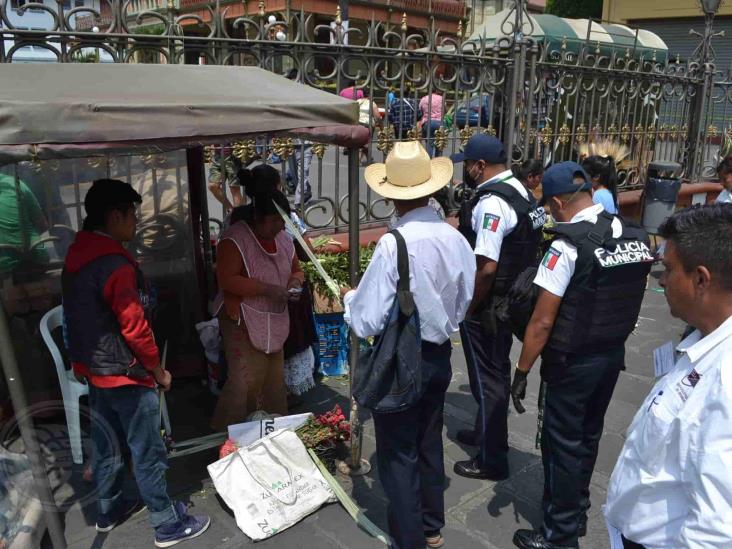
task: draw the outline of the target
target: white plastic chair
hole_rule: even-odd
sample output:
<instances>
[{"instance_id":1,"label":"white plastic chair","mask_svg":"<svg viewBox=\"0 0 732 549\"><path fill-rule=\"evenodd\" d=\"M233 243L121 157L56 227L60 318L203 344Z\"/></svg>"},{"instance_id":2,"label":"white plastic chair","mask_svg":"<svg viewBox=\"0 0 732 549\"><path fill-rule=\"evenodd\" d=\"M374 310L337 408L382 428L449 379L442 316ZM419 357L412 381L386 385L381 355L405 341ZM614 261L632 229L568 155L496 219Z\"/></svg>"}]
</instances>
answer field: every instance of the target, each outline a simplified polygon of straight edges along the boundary
<instances>
[{"instance_id":1,"label":"white plastic chair","mask_svg":"<svg viewBox=\"0 0 732 549\"><path fill-rule=\"evenodd\" d=\"M41 335L52 356L55 364L63 399L73 463L78 464L83 464L83 453L81 437L79 402L80 397L88 394L89 390L87 385L76 380L72 370L66 370L64 364L61 353L51 335L53 331L62 325L63 310L62 306L58 306L45 313L40 322Z\"/></svg>"}]
</instances>

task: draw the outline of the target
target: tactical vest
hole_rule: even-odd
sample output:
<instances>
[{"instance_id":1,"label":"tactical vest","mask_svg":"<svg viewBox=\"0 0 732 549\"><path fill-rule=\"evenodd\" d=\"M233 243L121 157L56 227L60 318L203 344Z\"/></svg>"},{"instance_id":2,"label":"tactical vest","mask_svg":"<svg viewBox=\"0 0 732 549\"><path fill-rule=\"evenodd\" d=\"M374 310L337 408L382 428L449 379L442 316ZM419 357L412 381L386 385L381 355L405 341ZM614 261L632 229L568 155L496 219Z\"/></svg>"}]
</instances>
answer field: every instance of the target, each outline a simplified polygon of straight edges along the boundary
<instances>
[{"instance_id":1,"label":"tactical vest","mask_svg":"<svg viewBox=\"0 0 732 549\"><path fill-rule=\"evenodd\" d=\"M116 315L104 298L104 285L111 274L124 265L130 265L128 259L121 255L100 256L72 274L64 269L62 277L64 317L70 361L82 363L96 376L123 375L138 379L147 379L151 375L138 361L122 336ZM150 322L156 298L146 283L140 269L135 266L139 297L145 311L146 319Z\"/></svg>"},{"instance_id":2,"label":"tactical vest","mask_svg":"<svg viewBox=\"0 0 732 549\"><path fill-rule=\"evenodd\" d=\"M539 247L542 240L542 229L546 219L546 213L542 207L538 207L536 201L530 193L528 201L516 188L503 181L489 185L477 192L470 200L463 203L459 215L458 229L468 241L473 249L475 248L477 235L472 226L472 217L474 208L485 195L495 195L506 201L513 209L517 216L517 225L503 241L495 278L491 293L495 296L505 295L518 275L528 267L537 262Z\"/></svg>"},{"instance_id":3,"label":"tactical vest","mask_svg":"<svg viewBox=\"0 0 732 549\"><path fill-rule=\"evenodd\" d=\"M546 231L568 240L576 246L578 254L574 273L562 300L552 334L543 354L545 358L577 353L608 350L623 345L635 327L643 300L648 276L654 259L646 232L638 227L631 227L623 223L622 236L613 239L612 222L615 217L603 211L598 217L597 223L583 222L558 225Z\"/></svg>"}]
</instances>

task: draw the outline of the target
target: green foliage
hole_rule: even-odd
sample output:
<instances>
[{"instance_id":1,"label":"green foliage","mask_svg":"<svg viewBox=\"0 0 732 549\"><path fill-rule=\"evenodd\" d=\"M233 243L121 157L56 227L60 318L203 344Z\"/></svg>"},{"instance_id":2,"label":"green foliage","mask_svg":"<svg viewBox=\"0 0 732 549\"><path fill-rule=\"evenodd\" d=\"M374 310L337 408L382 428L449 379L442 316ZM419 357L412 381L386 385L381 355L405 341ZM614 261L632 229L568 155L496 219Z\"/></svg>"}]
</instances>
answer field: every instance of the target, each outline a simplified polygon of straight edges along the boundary
<instances>
[{"instance_id":1,"label":"green foliage","mask_svg":"<svg viewBox=\"0 0 732 549\"><path fill-rule=\"evenodd\" d=\"M581 19L582 18L591 18L600 19L602 16L603 0L547 0L547 6L546 13L556 15L561 17Z\"/></svg>"},{"instance_id":2,"label":"green foliage","mask_svg":"<svg viewBox=\"0 0 732 549\"><path fill-rule=\"evenodd\" d=\"M77 50L72 56L72 62L79 63L99 63L99 52L97 51L82 52L81 50Z\"/></svg>"},{"instance_id":3,"label":"green foliage","mask_svg":"<svg viewBox=\"0 0 732 549\"><path fill-rule=\"evenodd\" d=\"M350 286L349 267L349 257L347 252L341 252L339 253L318 253L316 256L326 272L340 286ZM308 262L302 262L302 268L314 291L324 296L328 296L332 295L312 264ZM360 257L360 273L363 273L371 260L375 246L369 246L371 247L361 248Z\"/></svg>"}]
</instances>

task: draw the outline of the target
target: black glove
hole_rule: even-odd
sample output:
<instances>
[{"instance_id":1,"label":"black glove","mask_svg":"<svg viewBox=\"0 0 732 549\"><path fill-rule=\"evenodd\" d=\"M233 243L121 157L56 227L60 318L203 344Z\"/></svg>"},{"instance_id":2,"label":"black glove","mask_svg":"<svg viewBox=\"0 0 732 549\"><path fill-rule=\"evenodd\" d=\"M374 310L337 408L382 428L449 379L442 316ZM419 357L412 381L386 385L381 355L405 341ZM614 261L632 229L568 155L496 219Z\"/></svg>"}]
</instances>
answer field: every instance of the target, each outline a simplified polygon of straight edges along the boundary
<instances>
[{"instance_id":1,"label":"black glove","mask_svg":"<svg viewBox=\"0 0 732 549\"><path fill-rule=\"evenodd\" d=\"M525 409L521 401L526 397L527 377L529 372L524 372L516 368L515 371L513 381L511 388L511 395L515 409L520 414L524 414Z\"/></svg>"}]
</instances>

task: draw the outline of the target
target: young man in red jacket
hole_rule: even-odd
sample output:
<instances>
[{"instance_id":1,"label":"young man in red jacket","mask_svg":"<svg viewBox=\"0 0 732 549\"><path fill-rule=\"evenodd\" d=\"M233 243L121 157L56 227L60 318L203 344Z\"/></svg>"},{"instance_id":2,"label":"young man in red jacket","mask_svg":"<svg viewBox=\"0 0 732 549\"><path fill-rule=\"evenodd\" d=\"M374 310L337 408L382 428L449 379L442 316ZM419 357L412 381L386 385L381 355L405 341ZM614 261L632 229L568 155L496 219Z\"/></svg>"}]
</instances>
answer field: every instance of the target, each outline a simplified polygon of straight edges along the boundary
<instances>
[{"instance_id":1,"label":"young man in red jacket","mask_svg":"<svg viewBox=\"0 0 732 549\"><path fill-rule=\"evenodd\" d=\"M129 448L138 488L148 509L157 547L168 547L202 534L210 525L210 518L187 515L185 504L171 501L167 493L165 474L168 467L166 449L160 434L159 403L155 388L166 391L170 388L171 374L160 367L159 352L150 325L152 304L151 296L137 263L121 245L134 239L137 221L135 205L141 203L141 196L129 185L119 180L104 179L95 181L85 197L86 219L68 252L62 277L64 314L68 349L75 375L86 378L90 388L90 405L94 414L91 436L95 451L94 483L98 493L97 531L108 532L128 515L121 497L124 469L116 433L124 439Z\"/></svg>"}]
</instances>

